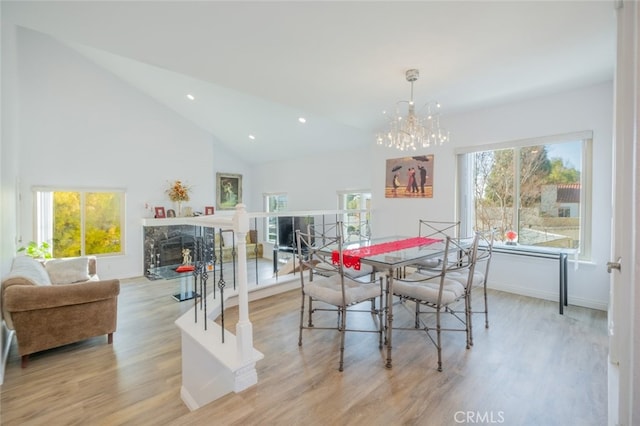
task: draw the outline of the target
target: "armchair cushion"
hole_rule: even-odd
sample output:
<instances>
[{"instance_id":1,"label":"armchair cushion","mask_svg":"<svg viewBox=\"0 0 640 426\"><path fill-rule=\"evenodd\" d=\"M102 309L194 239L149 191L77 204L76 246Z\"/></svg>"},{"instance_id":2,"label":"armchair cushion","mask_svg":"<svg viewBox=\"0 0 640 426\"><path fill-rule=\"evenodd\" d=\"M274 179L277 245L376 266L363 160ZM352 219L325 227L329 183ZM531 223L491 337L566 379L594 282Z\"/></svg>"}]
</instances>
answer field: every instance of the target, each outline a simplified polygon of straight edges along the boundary
<instances>
[{"instance_id":1,"label":"armchair cushion","mask_svg":"<svg viewBox=\"0 0 640 426\"><path fill-rule=\"evenodd\" d=\"M54 259L50 260L45 263L45 269L48 274L52 284L67 284L79 282L84 282L90 280L89 267L89 261L88 257L78 257L76 258L68 258Z\"/></svg>"},{"instance_id":2,"label":"armchair cushion","mask_svg":"<svg viewBox=\"0 0 640 426\"><path fill-rule=\"evenodd\" d=\"M14 284L27 284L43 286L44 285L51 285L52 283L48 274L43 264L39 261L29 256L19 256L13 259L11 271L3 281L3 287L7 287Z\"/></svg>"}]
</instances>

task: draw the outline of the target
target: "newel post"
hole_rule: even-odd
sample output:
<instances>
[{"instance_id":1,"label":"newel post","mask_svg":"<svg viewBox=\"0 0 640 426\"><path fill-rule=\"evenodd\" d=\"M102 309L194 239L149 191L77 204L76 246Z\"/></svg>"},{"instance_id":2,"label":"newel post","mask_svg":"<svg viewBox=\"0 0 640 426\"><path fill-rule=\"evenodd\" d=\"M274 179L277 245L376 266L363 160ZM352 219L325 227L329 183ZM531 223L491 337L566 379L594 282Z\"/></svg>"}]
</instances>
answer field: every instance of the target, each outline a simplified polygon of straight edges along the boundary
<instances>
[{"instance_id":1,"label":"newel post","mask_svg":"<svg viewBox=\"0 0 640 426\"><path fill-rule=\"evenodd\" d=\"M238 297L239 319L236 325L236 340L239 359L241 363L250 362L253 358L253 348L252 325L249 319L248 300L248 284L247 266L246 243L246 237L249 230L249 218L244 204L238 204L233 219L235 228L238 235L237 241L238 253Z\"/></svg>"}]
</instances>

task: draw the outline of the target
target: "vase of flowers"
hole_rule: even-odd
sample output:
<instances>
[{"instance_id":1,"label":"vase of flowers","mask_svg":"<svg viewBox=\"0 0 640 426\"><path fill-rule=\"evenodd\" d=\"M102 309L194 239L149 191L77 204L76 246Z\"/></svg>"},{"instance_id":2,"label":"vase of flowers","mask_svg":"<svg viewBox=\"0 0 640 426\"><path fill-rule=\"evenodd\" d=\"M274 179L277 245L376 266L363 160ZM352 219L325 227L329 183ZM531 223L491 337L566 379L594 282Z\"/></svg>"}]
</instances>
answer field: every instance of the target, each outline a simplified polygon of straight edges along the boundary
<instances>
[{"instance_id":1,"label":"vase of flowers","mask_svg":"<svg viewBox=\"0 0 640 426\"><path fill-rule=\"evenodd\" d=\"M166 192L172 202L176 203L177 210L176 213L177 217L182 215L182 202L189 201L189 195L190 187L184 184L179 180L175 180L174 182L170 183L170 185Z\"/></svg>"}]
</instances>

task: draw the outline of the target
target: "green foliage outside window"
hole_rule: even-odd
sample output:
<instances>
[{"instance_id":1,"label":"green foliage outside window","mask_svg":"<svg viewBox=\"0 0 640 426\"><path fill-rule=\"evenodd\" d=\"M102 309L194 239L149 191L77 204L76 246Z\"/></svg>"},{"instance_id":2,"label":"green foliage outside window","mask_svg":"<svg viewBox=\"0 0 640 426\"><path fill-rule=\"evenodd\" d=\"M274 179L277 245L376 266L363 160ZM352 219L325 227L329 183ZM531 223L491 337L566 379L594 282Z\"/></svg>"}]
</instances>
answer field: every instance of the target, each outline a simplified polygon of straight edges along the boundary
<instances>
[{"instance_id":1,"label":"green foliage outside window","mask_svg":"<svg viewBox=\"0 0 640 426\"><path fill-rule=\"evenodd\" d=\"M53 198L53 221L54 225L53 240L53 254L55 258L81 256L81 227L80 204L80 192L55 192Z\"/></svg>"},{"instance_id":2,"label":"green foliage outside window","mask_svg":"<svg viewBox=\"0 0 640 426\"><path fill-rule=\"evenodd\" d=\"M53 251L54 257L69 257L110 253L118 253L122 251L121 227L122 193L116 192L53 192ZM84 251L82 245L84 239Z\"/></svg>"}]
</instances>

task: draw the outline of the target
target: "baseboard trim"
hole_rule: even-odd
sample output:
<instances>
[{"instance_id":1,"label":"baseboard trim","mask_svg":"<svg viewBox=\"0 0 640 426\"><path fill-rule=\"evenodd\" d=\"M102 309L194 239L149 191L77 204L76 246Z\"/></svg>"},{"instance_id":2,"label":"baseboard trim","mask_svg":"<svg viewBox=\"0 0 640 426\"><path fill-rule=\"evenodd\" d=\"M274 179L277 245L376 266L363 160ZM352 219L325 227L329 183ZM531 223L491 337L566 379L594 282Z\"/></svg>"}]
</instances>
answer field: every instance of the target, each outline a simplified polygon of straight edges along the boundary
<instances>
[{"instance_id":1,"label":"baseboard trim","mask_svg":"<svg viewBox=\"0 0 640 426\"><path fill-rule=\"evenodd\" d=\"M507 285L498 283L488 283L488 288L506 292L540 299L552 301L557 303L559 296L557 292L552 292L511 285ZM602 301L569 296L568 301L569 305L577 306L604 311L607 311L608 307L607 303Z\"/></svg>"}]
</instances>

